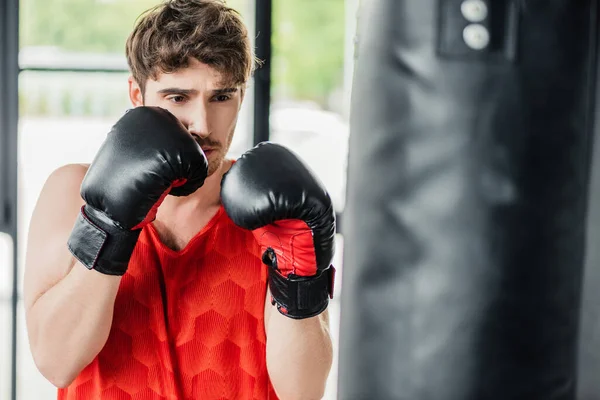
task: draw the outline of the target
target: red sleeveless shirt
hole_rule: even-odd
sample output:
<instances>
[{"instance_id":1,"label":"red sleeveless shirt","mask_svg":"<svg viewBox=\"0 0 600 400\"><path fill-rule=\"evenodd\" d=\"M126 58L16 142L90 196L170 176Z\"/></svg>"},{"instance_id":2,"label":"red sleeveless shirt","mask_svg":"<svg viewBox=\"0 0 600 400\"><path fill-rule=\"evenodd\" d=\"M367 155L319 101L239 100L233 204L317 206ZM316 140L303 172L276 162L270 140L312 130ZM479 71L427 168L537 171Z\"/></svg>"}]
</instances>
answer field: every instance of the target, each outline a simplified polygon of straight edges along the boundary
<instances>
[{"instance_id":1,"label":"red sleeveless shirt","mask_svg":"<svg viewBox=\"0 0 600 400\"><path fill-rule=\"evenodd\" d=\"M132 399L149 400L220 399L276 399L266 369L266 339L264 325L264 308L268 273L259 258L259 249L251 233L235 226L221 207L209 223L180 251L173 251L161 242L155 229L151 224L143 229L126 273L122 278L116 299L112 326L107 342L102 350L68 388L58 390L58 400L86 399L111 400Z\"/></svg>"}]
</instances>

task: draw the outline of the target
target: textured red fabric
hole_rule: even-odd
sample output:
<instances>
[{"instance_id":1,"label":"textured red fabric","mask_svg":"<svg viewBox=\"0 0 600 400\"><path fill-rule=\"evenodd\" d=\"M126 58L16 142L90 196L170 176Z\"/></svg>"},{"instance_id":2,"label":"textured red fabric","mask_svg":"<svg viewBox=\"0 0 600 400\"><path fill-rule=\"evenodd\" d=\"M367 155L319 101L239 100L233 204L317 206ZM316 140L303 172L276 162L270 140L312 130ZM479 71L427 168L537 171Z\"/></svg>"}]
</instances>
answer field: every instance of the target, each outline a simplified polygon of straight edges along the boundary
<instances>
[{"instance_id":1,"label":"textured red fabric","mask_svg":"<svg viewBox=\"0 0 600 400\"><path fill-rule=\"evenodd\" d=\"M127 273L123 276L116 301L112 327L106 346L68 388L58 390L58 399L146 400L219 399L277 399L269 380L266 367L266 342L264 326L264 304L266 292L267 272L260 260L260 250L251 233L236 227L221 208L215 217L180 251L173 251L162 244L152 224L143 229L131 260Z\"/></svg>"}]
</instances>

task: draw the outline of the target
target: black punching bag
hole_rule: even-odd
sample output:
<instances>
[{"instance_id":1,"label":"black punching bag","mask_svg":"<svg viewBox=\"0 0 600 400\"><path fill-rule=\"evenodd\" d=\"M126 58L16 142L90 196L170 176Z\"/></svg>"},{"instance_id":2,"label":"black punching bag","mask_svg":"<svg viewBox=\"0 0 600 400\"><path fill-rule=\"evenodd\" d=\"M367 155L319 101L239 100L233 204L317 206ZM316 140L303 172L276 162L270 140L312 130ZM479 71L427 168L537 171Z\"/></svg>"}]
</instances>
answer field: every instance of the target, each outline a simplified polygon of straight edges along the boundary
<instances>
[{"instance_id":1,"label":"black punching bag","mask_svg":"<svg viewBox=\"0 0 600 400\"><path fill-rule=\"evenodd\" d=\"M440 0L363 0L359 14L358 42L352 103L347 205L344 214L344 249L338 399L475 400L551 400L576 398L578 341L595 94L597 0L448 1Z\"/></svg>"}]
</instances>

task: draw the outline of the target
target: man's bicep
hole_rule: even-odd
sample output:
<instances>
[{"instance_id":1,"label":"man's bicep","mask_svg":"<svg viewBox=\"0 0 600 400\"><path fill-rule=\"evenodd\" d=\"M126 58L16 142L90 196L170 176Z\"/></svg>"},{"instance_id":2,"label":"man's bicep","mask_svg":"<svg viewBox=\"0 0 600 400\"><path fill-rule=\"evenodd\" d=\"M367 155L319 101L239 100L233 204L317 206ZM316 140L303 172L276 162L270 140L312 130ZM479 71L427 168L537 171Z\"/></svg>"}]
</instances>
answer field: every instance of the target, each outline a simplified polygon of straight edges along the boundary
<instances>
[{"instance_id":1,"label":"man's bicep","mask_svg":"<svg viewBox=\"0 0 600 400\"><path fill-rule=\"evenodd\" d=\"M320 320L321 318L321 323L323 327L327 329L329 332L330 321L329 314L329 310L327 309L319 315Z\"/></svg>"},{"instance_id":2,"label":"man's bicep","mask_svg":"<svg viewBox=\"0 0 600 400\"><path fill-rule=\"evenodd\" d=\"M44 185L37 202L31 218L28 235L25 265L24 286L24 304L27 311L39 297L64 277L73 265L74 260L67 248L66 243L83 202L79 193L81 183L88 167L81 165L68 165L58 169L51 174Z\"/></svg>"}]
</instances>

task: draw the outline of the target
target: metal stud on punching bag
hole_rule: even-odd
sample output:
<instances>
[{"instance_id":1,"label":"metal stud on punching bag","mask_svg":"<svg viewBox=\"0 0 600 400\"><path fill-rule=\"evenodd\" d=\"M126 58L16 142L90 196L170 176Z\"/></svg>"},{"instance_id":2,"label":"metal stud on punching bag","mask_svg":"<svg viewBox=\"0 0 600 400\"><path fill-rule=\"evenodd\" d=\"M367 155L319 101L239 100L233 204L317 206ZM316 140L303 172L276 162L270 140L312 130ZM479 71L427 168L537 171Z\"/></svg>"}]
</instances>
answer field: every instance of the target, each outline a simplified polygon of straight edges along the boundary
<instances>
[{"instance_id":1,"label":"metal stud on punching bag","mask_svg":"<svg viewBox=\"0 0 600 400\"><path fill-rule=\"evenodd\" d=\"M585 229L595 95L597 0L464 1L446 0L362 0L359 16L358 42L352 103L347 202L343 222L345 234L338 389L339 399L476 400L557 400L576 399L578 334L585 249Z\"/></svg>"}]
</instances>

